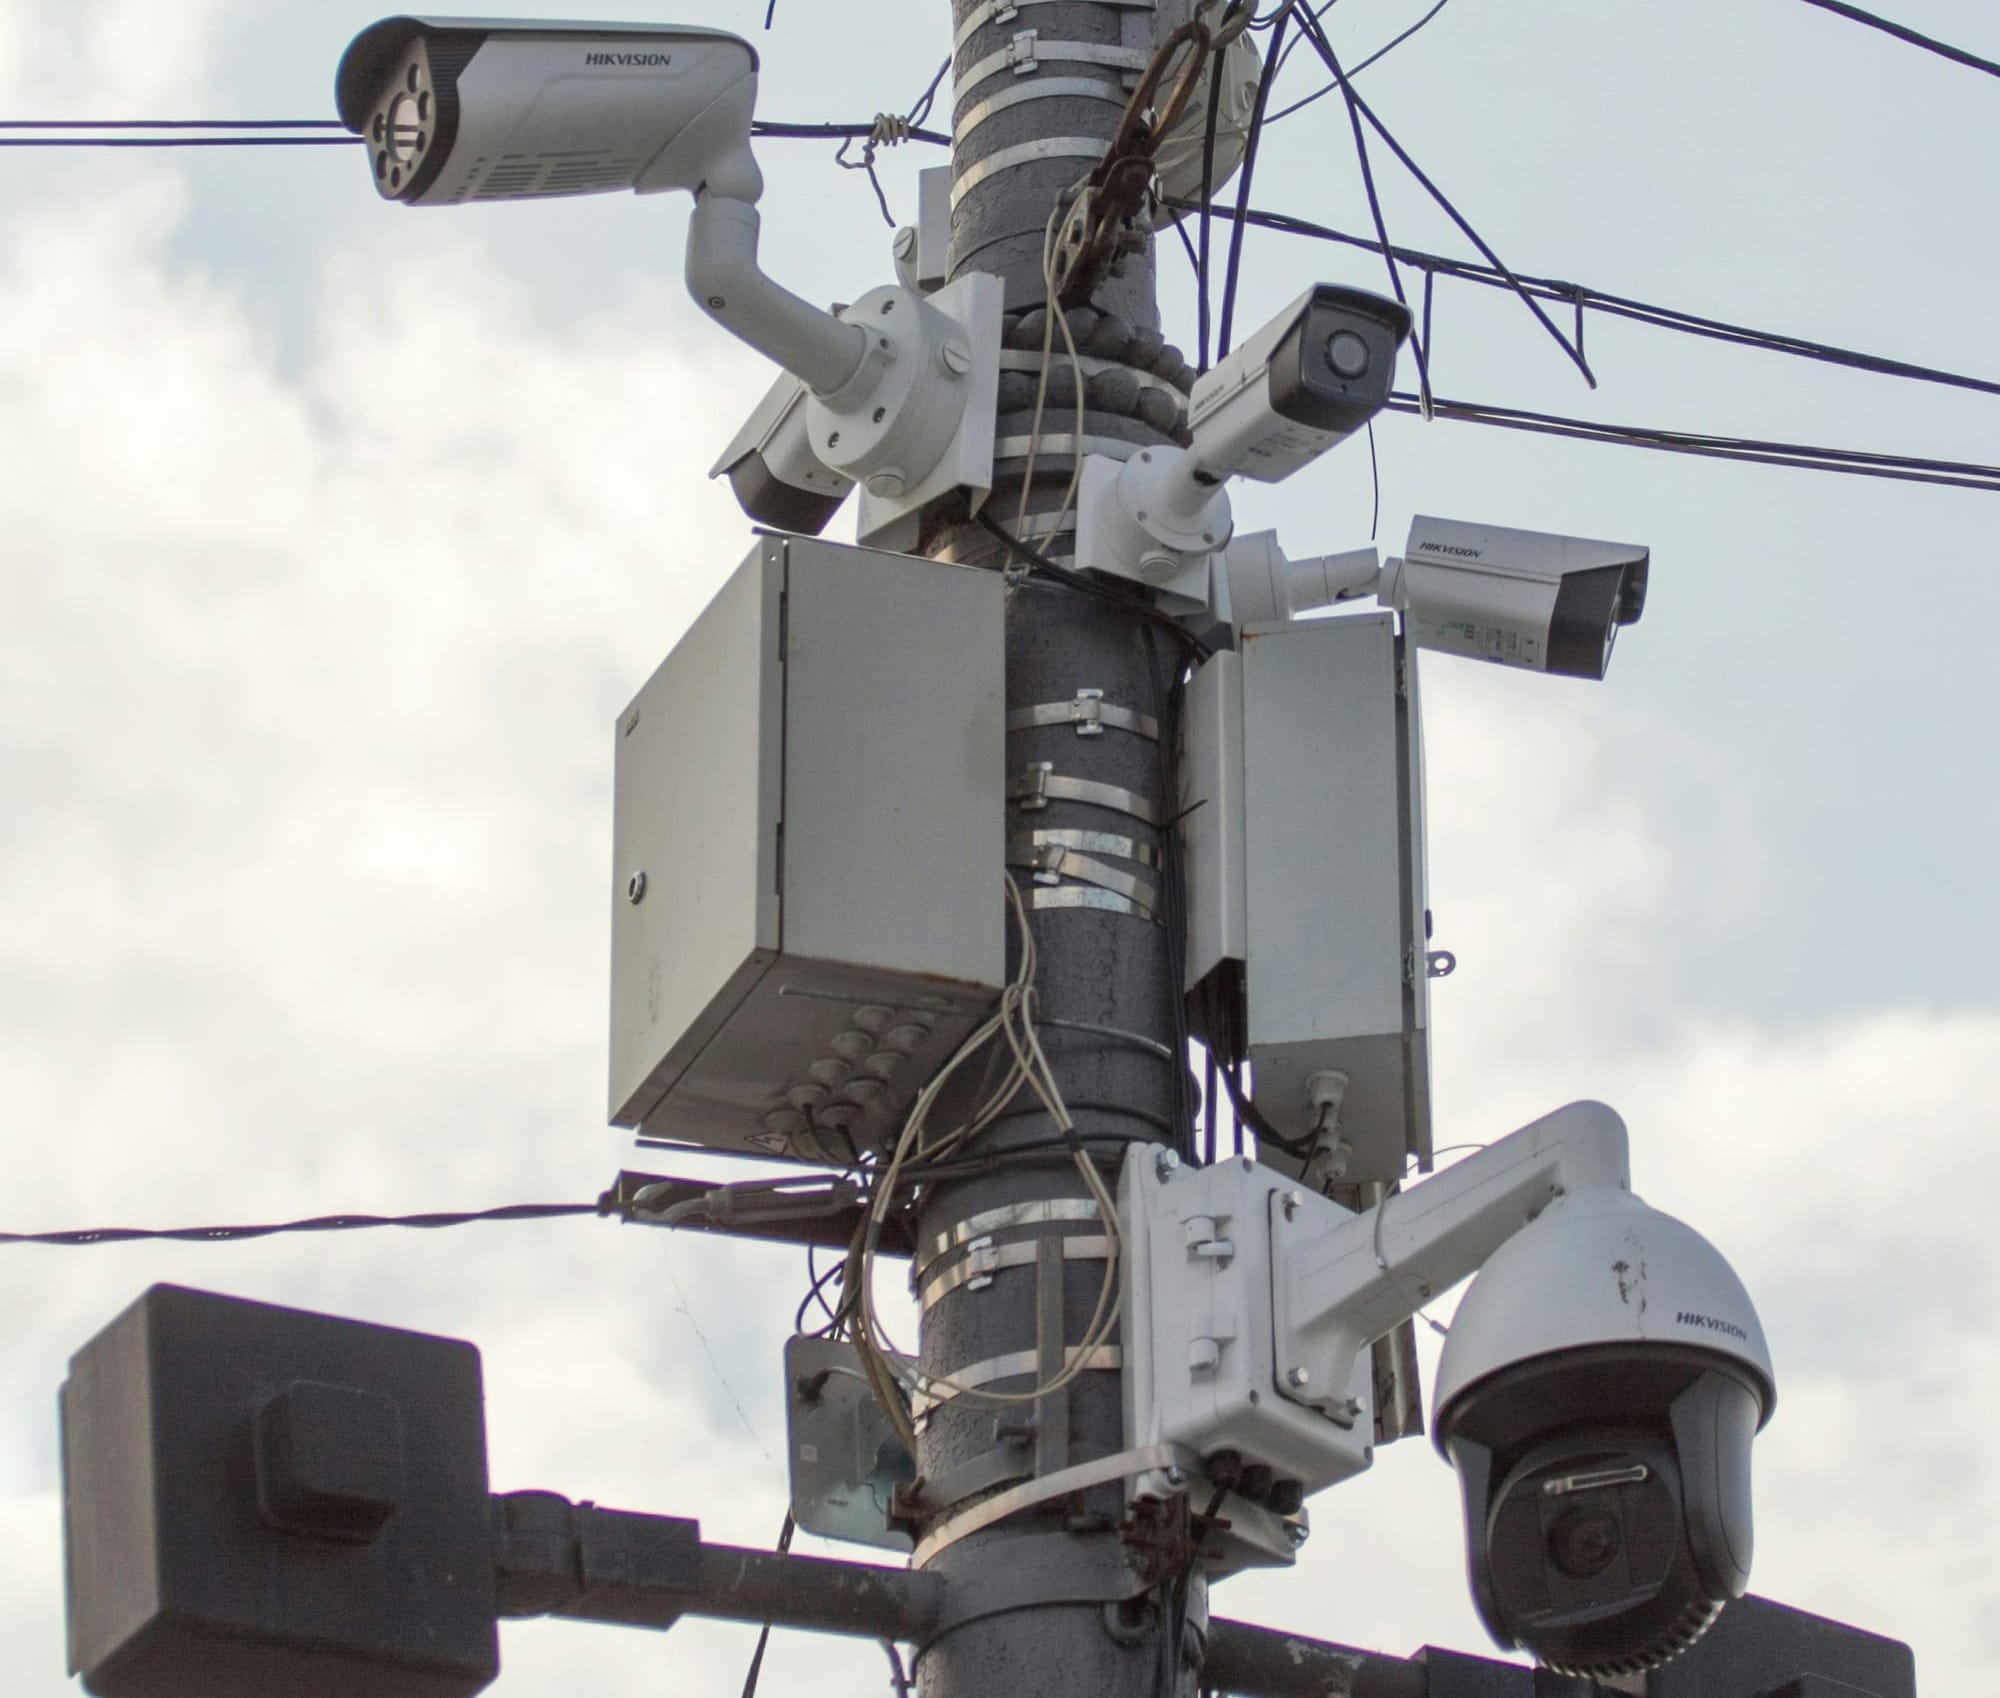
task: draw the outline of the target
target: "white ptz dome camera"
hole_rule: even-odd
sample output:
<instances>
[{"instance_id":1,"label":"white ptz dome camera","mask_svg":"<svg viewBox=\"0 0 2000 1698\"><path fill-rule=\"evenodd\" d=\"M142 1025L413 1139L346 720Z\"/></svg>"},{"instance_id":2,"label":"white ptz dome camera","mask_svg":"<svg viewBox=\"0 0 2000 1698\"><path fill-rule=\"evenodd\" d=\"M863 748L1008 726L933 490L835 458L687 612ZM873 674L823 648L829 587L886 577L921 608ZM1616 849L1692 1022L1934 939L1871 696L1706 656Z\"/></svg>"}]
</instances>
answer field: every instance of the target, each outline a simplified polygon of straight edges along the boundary
<instances>
[{"instance_id":1,"label":"white ptz dome camera","mask_svg":"<svg viewBox=\"0 0 2000 1698\"><path fill-rule=\"evenodd\" d=\"M1612 1186L1566 1194L1494 1253L1464 1298L1446 1340L1436 1391L1435 1442L1461 1475L1473 1599L1496 1641L1529 1649L1550 1666L1581 1675L1635 1673L1683 1651L1747 1585L1752 1553L1750 1447L1775 1405L1774 1379L1763 1331L1742 1283L1716 1249L1688 1226Z\"/></svg>"}]
</instances>

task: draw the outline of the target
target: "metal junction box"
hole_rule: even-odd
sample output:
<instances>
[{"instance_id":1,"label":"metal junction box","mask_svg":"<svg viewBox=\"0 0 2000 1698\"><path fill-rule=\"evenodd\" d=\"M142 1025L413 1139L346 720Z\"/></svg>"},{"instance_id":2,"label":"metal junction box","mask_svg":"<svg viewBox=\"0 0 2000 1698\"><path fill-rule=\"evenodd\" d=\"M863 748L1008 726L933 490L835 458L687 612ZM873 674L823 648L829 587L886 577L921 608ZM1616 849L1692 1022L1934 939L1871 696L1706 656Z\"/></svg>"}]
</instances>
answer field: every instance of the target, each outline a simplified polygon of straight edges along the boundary
<instances>
[{"instance_id":1,"label":"metal junction box","mask_svg":"<svg viewBox=\"0 0 2000 1698\"><path fill-rule=\"evenodd\" d=\"M1365 1471L1372 1461L1374 1375L1365 1351L1345 1386L1310 1384L1302 1371L1279 1354L1288 1267L1278 1262L1273 1223L1288 1196L1304 1230L1348 1218L1347 1211L1325 1197L1302 1195L1284 1175L1245 1156L1198 1168L1161 1162L1153 1149L1130 1151L1122 1171L1119 1204L1126 1245L1128 1290L1123 1310L1125 1432L1128 1448L1179 1444L1201 1459L1231 1451L1260 1471L1266 1490L1277 1494L1261 1504L1233 1497L1223 1512L1232 1524L1227 1567L1291 1562L1295 1546L1284 1525L1306 1495ZM1205 1497L1197 1484L1189 1501Z\"/></svg>"},{"instance_id":2,"label":"metal junction box","mask_svg":"<svg viewBox=\"0 0 2000 1698\"><path fill-rule=\"evenodd\" d=\"M610 1119L658 1140L837 1166L888 1136L911 1099L995 1000L1005 972L1003 581L993 572L794 537L765 536L620 717L617 729L610 1081Z\"/></svg>"},{"instance_id":3,"label":"metal junction box","mask_svg":"<svg viewBox=\"0 0 2000 1698\"><path fill-rule=\"evenodd\" d=\"M1255 1106L1287 1138L1306 1136L1319 1121L1309 1082L1323 1071L1348 1075L1337 1131L1350 1145L1345 1181L1391 1183L1403 1175L1405 1155L1430 1151L1422 769L1415 658L1387 612L1246 628L1236 654L1218 654L1199 671L1190 689L1186 722L1190 989L1226 960L1242 962Z\"/></svg>"},{"instance_id":4,"label":"metal junction box","mask_svg":"<svg viewBox=\"0 0 2000 1698\"><path fill-rule=\"evenodd\" d=\"M499 1667L480 1360L468 1343L166 1285L155 1285L74 1355L61 1397L69 1665L102 1698L470 1698L494 1680Z\"/></svg>"}]
</instances>

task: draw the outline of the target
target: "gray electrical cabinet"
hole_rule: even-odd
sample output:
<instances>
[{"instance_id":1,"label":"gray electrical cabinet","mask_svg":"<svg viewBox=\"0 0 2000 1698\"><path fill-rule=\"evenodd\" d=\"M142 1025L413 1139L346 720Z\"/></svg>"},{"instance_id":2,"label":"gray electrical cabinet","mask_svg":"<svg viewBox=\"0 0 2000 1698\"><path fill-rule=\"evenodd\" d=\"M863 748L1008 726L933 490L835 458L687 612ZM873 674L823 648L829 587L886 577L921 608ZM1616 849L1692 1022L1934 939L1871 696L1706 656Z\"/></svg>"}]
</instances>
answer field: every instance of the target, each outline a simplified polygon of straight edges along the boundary
<instances>
[{"instance_id":1,"label":"gray electrical cabinet","mask_svg":"<svg viewBox=\"0 0 2000 1698\"><path fill-rule=\"evenodd\" d=\"M795 537L765 536L618 719L612 909L610 1119L655 1140L839 1166L890 1136L911 1099L995 1001L1005 973L1003 585L997 573Z\"/></svg>"},{"instance_id":2,"label":"gray electrical cabinet","mask_svg":"<svg viewBox=\"0 0 2000 1698\"><path fill-rule=\"evenodd\" d=\"M1409 1156L1430 1152L1427 966L1422 817L1423 783L1414 658L1389 613L1247 627L1234 654L1218 654L1197 673L1188 698L1186 795L1190 989L1227 961L1241 962L1254 1106L1287 1139L1306 1136L1319 1120L1308 1082L1332 1070L1348 1075L1338 1132L1352 1147L1343 1176L1348 1183L1395 1181Z\"/></svg>"}]
</instances>

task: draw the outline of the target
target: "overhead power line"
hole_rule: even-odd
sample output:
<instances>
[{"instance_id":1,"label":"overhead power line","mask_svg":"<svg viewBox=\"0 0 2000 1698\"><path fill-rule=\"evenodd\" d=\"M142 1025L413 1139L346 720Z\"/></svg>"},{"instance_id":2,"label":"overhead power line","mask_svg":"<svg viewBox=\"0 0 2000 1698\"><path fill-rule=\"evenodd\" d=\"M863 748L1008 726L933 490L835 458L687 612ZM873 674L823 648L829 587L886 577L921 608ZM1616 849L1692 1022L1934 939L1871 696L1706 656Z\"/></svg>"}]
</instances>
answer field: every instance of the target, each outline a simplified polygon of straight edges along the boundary
<instances>
[{"instance_id":1,"label":"overhead power line","mask_svg":"<svg viewBox=\"0 0 2000 1698\"><path fill-rule=\"evenodd\" d=\"M1350 79L1361 74L1413 37L1440 14L1449 0L1436 0L1435 4L1419 19L1382 47L1347 70L1346 75ZM1275 123L1339 90L1341 83L1337 79L1326 84L1313 93L1267 116L1266 123Z\"/></svg>"},{"instance_id":2,"label":"overhead power line","mask_svg":"<svg viewBox=\"0 0 2000 1698\"><path fill-rule=\"evenodd\" d=\"M1430 417L1514 430L1686 455L1884 479L2000 491L2000 466L1681 431L1661 427L1623 425L1508 408L1484 403L1454 401L1434 396L1429 398ZM1389 402L1389 411L1421 415L1425 401L1416 395L1398 391Z\"/></svg>"},{"instance_id":3,"label":"overhead power line","mask_svg":"<svg viewBox=\"0 0 2000 1698\"><path fill-rule=\"evenodd\" d=\"M1807 4L1879 31L1931 53L1992 76L2000 77L2000 64L1929 36L1840 0L1803 0Z\"/></svg>"},{"instance_id":4,"label":"overhead power line","mask_svg":"<svg viewBox=\"0 0 2000 1698\"><path fill-rule=\"evenodd\" d=\"M2000 396L2000 381L1873 354L1782 332L1760 329L1608 292L1582 284L1516 272L1511 280L1493 267L1397 245L1390 250L1398 261L1429 274L1483 286L1512 290L1516 284L1552 303L1620 318L1674 332L1901 379ZM1255 227L1372 252L1381 252L1377 238L1343 231L1288 214L1252 209L1243 212L1242 221ZM1213 214L1223 219L1238 216L1227 208L1216 207ZM1193 209L1193 201L1173 200L1173 207Z\"/></svg>"},{"instance_id":5,"label":"overhead power line","mask_svg":"<svg viewBox=\"0 0 2000 1698\"><path fill-rule=\"evenodd\" d=\"M190 130L229 130L346 129L340 120L277 119L273 120L217 119L170 120L158 119L124 120L65 119L61 120L0 120L0 131Z\"/></svg>"},{"instance_id":6,"label":"overhead power line","mask_svg":"<svg viewBox=\"0 0 2000 1698\"><path fill-rule=\"evenodd\" d=\"M387 1216L364 1214L327 1215L280 1223L156 1229L111 1227L32 1233L0 1232L0 1244L33 1244L61 1247L84 1247L138 1241L235 1242L287 1234L319 1233L386 1228L437 1230L484 1222L514 1222L596 1215L605 1212L597 1202L572 1204L517 1204L476 1211L427 1213Z\"/></svg>"},{"instance_id":7,"label":"overhead power line","mask_svg":"<svg viewBox=\"0 0 2000 1698\"><path fill-rule=\"evenodd\" d=\"M1590 389L1598 385L1581 347L1566 337L1485 240L1424 171L1350 83L1317 19L1307 14L1300 23L1315 50L1340 86L1350 111L1365 173L1366 153L1361 147L1360 120L1365 120L1414 179L1484 257L1490 267L1498 273L1577 368ZM1386 254L1386 231L1382 238Z\"/></svg>"},{"instance_id":8,"label":"overhead power line","mask_svg":"<svg viewBox=\"0 0 2000 1698\"><path fill-rule=\"evenodd\" d=\"M147 148L359 145L363 138L349 134L338 120L0 120L0 147ZM868 138L876 132L876 123L801 123L761 120L752 124L753 137L773 139L835 140ZM910 126L897 138L948 147L951 138L939 132ZM341 134L302 135L273 132L333 129ZM233 132L221 135L189 133L206 131ZM152 132L139 135L122 134L129 131Z\"/></svg>"}]
</instances>

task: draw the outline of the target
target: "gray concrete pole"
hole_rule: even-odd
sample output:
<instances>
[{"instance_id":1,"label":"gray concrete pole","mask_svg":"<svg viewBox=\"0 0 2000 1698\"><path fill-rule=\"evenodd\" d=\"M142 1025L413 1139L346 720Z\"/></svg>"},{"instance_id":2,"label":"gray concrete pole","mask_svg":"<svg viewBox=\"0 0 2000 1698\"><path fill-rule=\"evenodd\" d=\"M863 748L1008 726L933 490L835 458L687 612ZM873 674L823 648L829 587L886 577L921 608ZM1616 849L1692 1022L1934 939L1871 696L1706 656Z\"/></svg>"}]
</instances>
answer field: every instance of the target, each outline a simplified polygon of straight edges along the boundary
<instances>
[{"instance_id":1,"label":"gray concrete pole","mask_svg":"<svg viewBox=\"0 0 2000 1698\"><path fill-rule=\"evenodd\" d=\"M1044 228L1060 197L1093 167L1155 42L1152 6L1053 0L1015 6L955 0L952 274L983 270L1005 279L1009 362L1001 387L996 486L986 511L1012 529L1019 510L1042 328ZM957 1625L927 1648L918 1670L926 1698L1168 1698L1191 1691L1207 1593L1199 1580L1185 1591L1185 1633L1162 1605L1172 1588L1134 1589L1154 1573L1128 1535L1122 1486L1112 1484L1033 1508L944 1548L927 1566L1004 1609ZM918 1264L928 1285L963 1259L966 1239L1034 1245L989 1278L953 1284L925 1308L919 1336L923 1367L953 1377L1023 1351L1041 1367L990 1381L994 1390L1025 1390L1084 1334L1105 1272L1102 1224L1082 1215L1087 1189L1044 1114L1023 1106L980 1138L979 1151L1021 1153L991 1173L937 1187L920 1206ZM1016 873L1034 908L1041 1028L1053 1069L1081 1132L1172 1143L1185 1139L1188 1100L1170 930L1148 915L1060 904L1076 895ZM1111 1455L1124 1448L1120 1369L1113 1363L1088 1368L1066 1390L1010 1411L953 1399L927 1414L918 1447L927 1528L936 1529L999 1487ZM1181 654L1137 614L1031 580L1010 591L1007 643L1009 711L1068 702L1096 690L1104 703L1163 721ZM1169 439L1190 372L1160 338L1150 240L1070 316L1095 365L1085 388L1084 446L1115 455ZM1009 731L1009 778L1045 761L1054 774L1115 786L1140 800L1136 812L1056 800L1038 811L1008 804L1008 837L1081 830L1128 840L1131 856L1105 858L1162 889L1160 826L1175 813L1172 756L1161 739L1113 726L1088 736L1067 724ZM1075 387L1060 335L1024 529L1046 553L1069 560L1069 534L1049 535L1078 449ZM996 541L946 506L927 516L927 553L999 563ZM1166 1545L1187 1532L1184 1509L1163 1529ZM1116 1149L1101 1164L1115 1189Z\"/></svg>"}]
</instances>

